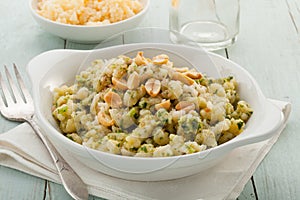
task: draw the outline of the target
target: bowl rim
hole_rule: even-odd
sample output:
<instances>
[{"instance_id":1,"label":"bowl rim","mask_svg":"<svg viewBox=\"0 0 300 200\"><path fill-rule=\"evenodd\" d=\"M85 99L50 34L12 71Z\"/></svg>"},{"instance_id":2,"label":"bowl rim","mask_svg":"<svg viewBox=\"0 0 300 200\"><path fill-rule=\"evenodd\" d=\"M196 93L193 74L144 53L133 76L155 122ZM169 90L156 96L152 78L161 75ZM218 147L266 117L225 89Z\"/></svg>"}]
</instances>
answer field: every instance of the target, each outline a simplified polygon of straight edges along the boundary
<instances>
[{"instance_id":1,"label":"bowl rim","mask_svg":"<svg viewBox=\"0 0 300 200\"><path fill-rule=\"evenodd\" d=\"M164 160L173 161L179 159L187 159L192 158L198 156L198 158L203 158L212 152L218 152L223 151L227 152L236 148L243 145L252 143L262 141L261 137L255 138L249 142L249 138L245 138L240 141L236 141L238 136L227 142L206 150L204 151L189 154L167 157L136 157L120 155L113 154L89 148L68 139L63 135L54 127L51 124L47 119L42 113L39 105L39 95L40 97L39 84L44 80L41 78L39 83L33 87L33 93L35 101L36 111L38 119L43 129L46 126L56 133L54 137L58 137L62 139L66 143L70 144L78 150L82 150L87 148L93 152L100 155L104 155L114 157L119 159L134 160L142 160L140 161L149 160ZM256 90L258 91L260 96L264 99L266 105L273 106L271 102L266 99L257 83L256 82L249 72L236 63L221 56L215 53L207 52L209 56L210 55L216 57L225 61L233 65L241 70L252 80ZM118 48L118 46L140 45L144 45L147 43L140 43L138 44L131 44L114 46L101 49L91 50L74 50L68 49L52 50L41 54L36 57L49 53L63 52L72 53L87 53L97 51L102 51L108 48ZM283 119L282 115L280 122L276 124L272 131L277 129L280 126ZM164 45L169 45L176 46L175 44L163 44ZM27 73L29 67L31 62L27 66ZM197 49L194 47L190 47L184 46L187 48L192 48ZM181 47L183 45L176 45ZM268 133L269 136L272 133ZM152 45L154 43L149 43ZM157 44L158 46L162 44ZM29 78L32 80L32 77Z\"/></svg>"},{"instance_id":2,"label":"bowl rim","mask_svg":"<svg viewBox=\"0 0 300 200\"><path fill-rule=\"evenodd\" d=\"M90 25L78 25L68 24L51 20L40 15L35 11L38 10L34 8L33 5L36 1L36 4L38 0L30 0L29 3L29 7L32 14L32 15L41 20L45 21L45 22L54 24L67 28L77 28L82 29L91 28L89 29L98 28L107 28L120 25L134 20L139 17L144 15L148 10L150 6L150 1L152 0L138 0L141 1L145 1L145 3L143 9L138 13L126 19L116 22L108 24Z\"/></svg>"}]
</instances>

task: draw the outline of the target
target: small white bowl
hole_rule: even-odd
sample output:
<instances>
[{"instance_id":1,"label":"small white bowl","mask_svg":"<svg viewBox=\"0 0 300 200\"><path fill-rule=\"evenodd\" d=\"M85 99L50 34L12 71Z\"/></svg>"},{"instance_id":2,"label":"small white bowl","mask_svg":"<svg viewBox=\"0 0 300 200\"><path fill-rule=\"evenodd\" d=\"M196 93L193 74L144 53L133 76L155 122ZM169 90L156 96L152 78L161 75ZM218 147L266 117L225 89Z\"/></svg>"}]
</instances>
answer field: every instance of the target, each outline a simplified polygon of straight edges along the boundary
<instances>
[{"instance_id":1,"label":"small white bowl","mask_svg":"<svg viewBox=\"0 0 300 200\"><path fill-rule=\"evenodd\" d=\"M140 1L144 8L137 14L129 18L115 23L104 25L93 25L89 26L81 25L75 25L65 24L53 21L45 18L41 16L36 12L37 8L37 0L30 0L29 6L31 13L33 17L40 26L46 31L50 33L60 37L64 39L67 39L71 41L83 43L96 43L104 40L114 35L127 30L137 27L141 23L145 16L149 8L150 0L140 0Z\"/></svg>"},{"instance_id":2,"label":"small white bowl","mask_svg":"<svg viewBox=\"0 0 300 200\"><path fill-rule=\"evenodd\" d=\"M148 43L139 43L112 47L90 51L66 50L55 50L43 53L32 59L27 66L28 73L32 81L34 102L39 125L47 136L58 149L64 149L75 158L89 167L106 174L124 179L146 181L168 180L187 176L195 174L216 164L220 161L232 150L237 147L261 141L270 138L276 131L283 122L283 115L280 109L275 105L265 98L256 82L248 72L238 65L225 58L213 53L206 52L197 48L189 47L181 45ZM179 156L154 158L131 157L116 155L94 150L78 144L63 136L51 114L52 96L51 89L66 83L70 84L74 83L74 78L80 68L82 63L89 63L97 58L106 59L113 58L121 54L134 55L138 51L144 51L145 56L149 57L163 53L170 55L170 59L177 65L183 62L188 62L207 75L214 77L225 77L231 75L235 77L239 84L240 97L248 102L255 111L247 123L245 129L241 134L229 141L216 147L197 153Z\"/></svg>"}]
</instances>

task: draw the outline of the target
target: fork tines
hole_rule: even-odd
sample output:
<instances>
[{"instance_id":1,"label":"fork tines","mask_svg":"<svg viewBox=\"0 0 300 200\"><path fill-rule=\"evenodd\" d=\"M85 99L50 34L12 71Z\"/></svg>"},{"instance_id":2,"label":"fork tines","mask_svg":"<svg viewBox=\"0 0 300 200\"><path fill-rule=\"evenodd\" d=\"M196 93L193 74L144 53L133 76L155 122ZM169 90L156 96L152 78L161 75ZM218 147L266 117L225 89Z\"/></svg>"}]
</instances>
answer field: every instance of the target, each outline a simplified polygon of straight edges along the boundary
<instances>
[{"instance_id":1,"label":"fork tines","mask_svg":"<svg viewBox=\"0 0 300 200\"><path fill-rule=\"evenodd\" d=\"M22 79L18 70L15 64L13 64L14 69L14 73L18 84L18 86L14 83L13 79L6 65L4 65L4 66L6 77L8 81L8 87L4 80L0 72L0 88L2 91L3 98L0 98L0 106L4 106L4 105L8 106L17 103L27 103L31 101L31 97L29 93L29 92L25 86L23 79Z\"/></svg>"}]
</instances>

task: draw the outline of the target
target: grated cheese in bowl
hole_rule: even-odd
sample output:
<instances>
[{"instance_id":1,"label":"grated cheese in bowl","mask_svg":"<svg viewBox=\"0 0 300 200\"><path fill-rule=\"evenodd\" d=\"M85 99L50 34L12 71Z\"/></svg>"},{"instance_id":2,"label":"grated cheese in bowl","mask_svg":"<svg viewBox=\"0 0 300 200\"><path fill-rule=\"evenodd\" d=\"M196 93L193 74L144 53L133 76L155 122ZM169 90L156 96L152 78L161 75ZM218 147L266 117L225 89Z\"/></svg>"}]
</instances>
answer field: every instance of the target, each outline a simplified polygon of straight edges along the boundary
<instances>
[{"instance_id":1,"label":"grated cheese in bowl","mask_svg":"<svg viewBox=\"0 0 300 200\"><path fill-rule=\"evenodd\" d=\"M37 13L43 17L58 22L66 24L77 25L96 25L109 24L121 21L129 18L137 14L143 9L143 5L137 0L38 0L38 6Z\"/></svg>"}]
</instances>

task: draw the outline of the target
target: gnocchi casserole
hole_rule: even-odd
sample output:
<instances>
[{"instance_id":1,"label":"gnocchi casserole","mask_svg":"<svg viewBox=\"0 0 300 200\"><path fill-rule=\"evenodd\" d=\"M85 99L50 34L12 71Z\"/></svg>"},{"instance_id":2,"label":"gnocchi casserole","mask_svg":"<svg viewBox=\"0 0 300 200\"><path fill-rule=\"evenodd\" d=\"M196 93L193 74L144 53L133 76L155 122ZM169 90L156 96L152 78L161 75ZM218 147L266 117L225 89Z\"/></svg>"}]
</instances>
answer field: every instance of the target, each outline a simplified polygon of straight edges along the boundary
<instances>
[{"instance_id":1,"label":"gnocchi casserole","mask_svg":"<svg viewBox=\"0 0 300 200\"><path fill-rule=\"evenodd\" d=\"M245 101L240 99L238 91L238 84L235 77L231 76L217 79L208 76L186 66L174 66L168 55L163 54L150 58L145 57L142 52L138 52L136 56L132 58L123 55L107 60L95 60L88 68L77 75L75 83L70 86L64 85L53 90L53 103L52 112L63 134L70 139L78 143L93 149L126 156L149 157L159 157L185 155L198 152L215 147L232 139L243 131L246 123L253 113L251 106Z\"/></svg>"}]
</instances>

